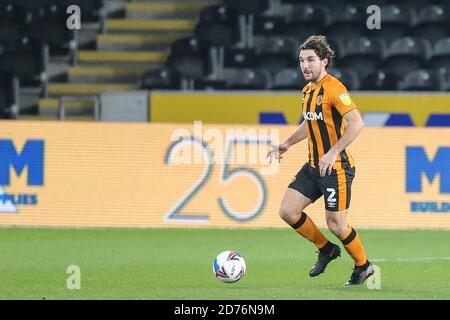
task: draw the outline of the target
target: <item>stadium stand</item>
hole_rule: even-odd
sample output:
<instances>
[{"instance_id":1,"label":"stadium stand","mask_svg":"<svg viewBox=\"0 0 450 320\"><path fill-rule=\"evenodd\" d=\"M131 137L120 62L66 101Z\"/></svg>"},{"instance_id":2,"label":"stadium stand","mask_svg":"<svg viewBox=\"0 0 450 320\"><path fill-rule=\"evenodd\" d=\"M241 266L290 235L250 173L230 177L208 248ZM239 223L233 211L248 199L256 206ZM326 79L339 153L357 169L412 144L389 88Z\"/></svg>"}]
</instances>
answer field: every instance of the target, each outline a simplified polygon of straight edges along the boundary
<instances>
[{"instance_id":1,"label":"stadium stand","mask_svg":"<svg viewBox=\"0 0 450 320\"><path fill-rule=\"evenodd\" d=\"M7 72L0 72L0 118L5 119L16 119L18 116L18 111L19 103L18 99L19 95L19 79L12 74Z\"/></svg>"},{"instance_id":2,"label":"stadium stand","mask_svg":"<svg viewBox=\"0 0 450 320\"><path fill-rule=\"evenodd\" d=\"M315 1L283 0L194 0L190 1L124 0L31 0L3 1L0 5L0 71L10 72L20 80L22 92L33 88L40 100L29 112L57 116L61 97L76 97L66 104L77 110L93 104L88 97L96 97L103 92L141 89L226 90L241 89L245 87L279 90L297 90L304 82L298 70L298 48L300 43L312 34L325 34L337 54L333 71L351 90L417 90L450 91L450 8L445 0L412 0L407 3L397 0L378 0L376 4L381 6L381 30L366 28L367 6L373 3L368 0L319 0ZM70 30L64 26L68 15L65 9L72 3L82 8L82 30ZM19 64L13 62L14 57L27 63ZM67 116L72 115L69 106Z\"/></svg>"}]
</instances>

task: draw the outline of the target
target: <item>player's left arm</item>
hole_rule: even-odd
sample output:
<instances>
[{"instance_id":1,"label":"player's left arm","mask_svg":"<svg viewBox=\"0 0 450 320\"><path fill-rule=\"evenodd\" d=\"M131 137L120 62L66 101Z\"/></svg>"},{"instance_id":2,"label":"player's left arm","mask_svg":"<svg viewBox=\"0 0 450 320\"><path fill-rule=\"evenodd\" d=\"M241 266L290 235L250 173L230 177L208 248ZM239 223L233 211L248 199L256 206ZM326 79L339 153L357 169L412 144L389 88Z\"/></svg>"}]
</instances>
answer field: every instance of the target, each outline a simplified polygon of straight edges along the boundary
<instances>
[{"instance_id":1,"label":"player's left arm","mask_svg":"<svg viewBox=\"0 0 450 320\"><path fill-rule=\"evenodd\" d=\"M322 177L326 174L330 175L332 171L333 165L341 151L342 151L353 142L362 130L364 126L363 120L359 112L356 108L352 101L348 102L345 99L343 105L337 105L337 109L343 114L344 121L346 121L346 129L344 133L334 146L333 145L327 153L320 159L319 164L320 174Z\"/></svg>"}]
</instances>

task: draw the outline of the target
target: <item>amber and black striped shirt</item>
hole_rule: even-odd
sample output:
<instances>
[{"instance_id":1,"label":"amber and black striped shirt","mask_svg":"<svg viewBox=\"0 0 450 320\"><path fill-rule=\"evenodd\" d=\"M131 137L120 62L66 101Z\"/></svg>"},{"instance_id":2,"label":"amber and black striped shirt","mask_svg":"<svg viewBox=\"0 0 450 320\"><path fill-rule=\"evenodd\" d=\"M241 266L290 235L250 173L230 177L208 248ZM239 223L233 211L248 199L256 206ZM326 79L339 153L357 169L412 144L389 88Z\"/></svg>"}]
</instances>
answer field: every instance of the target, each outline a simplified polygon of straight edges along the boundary
<instances>
[{"instance_id":1,"label":"amber and black striped shirt","mask_svg":"<svg viewBox=\"0 0 450 320\"><path fill-rule=\"evenodd\" d=\"M343 118L344 114L356 108L345 87L338 79L329 74L313 86L310 84L306 85L302 91L302 116L307 125L308 144L309 154L309 162L312 167L317 167L320 159L340 138L344 134L346 127ZM354 167L354 162L349 152L345 148L339 155L333 167L336 169L342 168L342 164L346 162L352 167Z\"/></svg>"}]
</instances>

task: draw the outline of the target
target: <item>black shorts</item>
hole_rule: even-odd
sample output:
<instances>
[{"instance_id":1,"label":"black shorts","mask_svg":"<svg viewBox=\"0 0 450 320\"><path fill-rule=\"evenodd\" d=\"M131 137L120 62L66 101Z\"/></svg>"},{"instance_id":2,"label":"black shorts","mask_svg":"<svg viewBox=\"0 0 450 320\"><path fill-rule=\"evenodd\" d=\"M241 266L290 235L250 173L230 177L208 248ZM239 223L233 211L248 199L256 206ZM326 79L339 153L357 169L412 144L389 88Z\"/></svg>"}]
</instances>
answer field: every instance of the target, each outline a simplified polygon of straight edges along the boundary
<instances>
[{"instance_id":1,"label":"black shorts","mask_svg":"<svg viewBox=\"0 0 450 320\"><path fill-rule=\"evenodd\" d=\"M343 169L332 169L331 175L320 176L319 167L313 168L307 162L300 170L289 185L288 187L296 190L314 202L324 194L325 209L331 211L340 211L348 209L350 205L351 191L351 186L355 173L355 168L346 163L342 163Z\"/></svg>"}]
</instances>

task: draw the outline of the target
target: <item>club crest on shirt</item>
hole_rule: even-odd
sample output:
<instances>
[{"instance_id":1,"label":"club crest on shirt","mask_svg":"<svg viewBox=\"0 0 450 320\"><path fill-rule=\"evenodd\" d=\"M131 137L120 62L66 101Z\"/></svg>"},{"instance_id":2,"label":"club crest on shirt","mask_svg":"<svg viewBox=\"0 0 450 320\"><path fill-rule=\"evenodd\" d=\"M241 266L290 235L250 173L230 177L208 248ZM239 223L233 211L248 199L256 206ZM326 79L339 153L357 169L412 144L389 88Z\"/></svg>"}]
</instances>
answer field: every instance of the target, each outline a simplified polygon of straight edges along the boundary
<instances>
[{"instance_id":1,"label":"club crest on shirt","mask_svg":"<svg viewBox=\"0 0 450 320\"><path fill-rule=\"evenodd\" d=\"M350 106L352 103L351 99L348 93L344 93L339 96L340 101L346 106Z\"/></svg>"}]
</instances>

